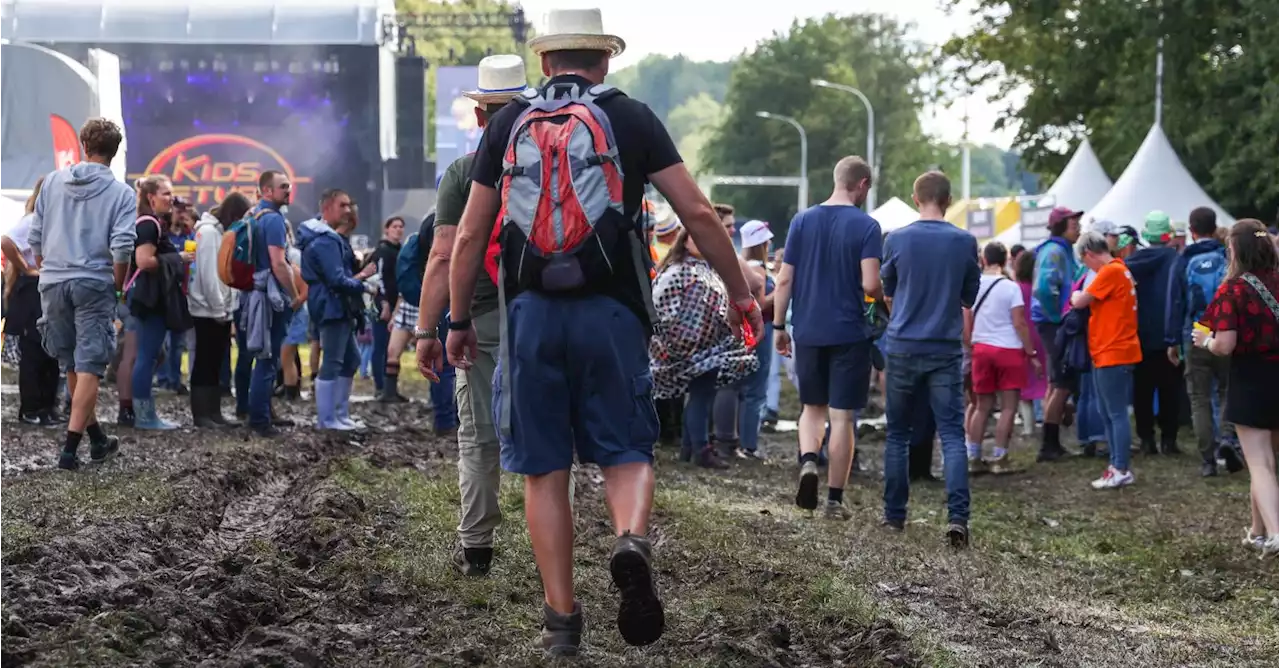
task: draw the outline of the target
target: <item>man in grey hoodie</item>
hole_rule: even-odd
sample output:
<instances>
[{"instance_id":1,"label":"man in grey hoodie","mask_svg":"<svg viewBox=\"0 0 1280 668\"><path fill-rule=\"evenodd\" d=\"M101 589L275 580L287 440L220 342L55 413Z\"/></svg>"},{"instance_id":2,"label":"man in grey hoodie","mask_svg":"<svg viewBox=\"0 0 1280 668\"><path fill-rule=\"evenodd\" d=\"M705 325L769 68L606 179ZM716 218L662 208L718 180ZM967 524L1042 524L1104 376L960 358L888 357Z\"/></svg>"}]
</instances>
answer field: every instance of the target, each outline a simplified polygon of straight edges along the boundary
<instances>
[{"instance_id":1,"label":"man in grey hoodie","mask_svg":"<svg viewBox=\"0 0 1280 668\"><path fill-rule=\"evenodd\" d=\"M78 467L77 450L84 433L88 433L91 444L90 458L97 464L117 452L118 440L105 434L95 416L98 387L113 352L115 306L135 242L136 197L132 188L115 178L109 167L123 139L121 128L108 119L92 118L84 124L79 135L86 161L49 173L36 201L29 239L40 273L39 288L44 313L38 324L45 348L67 372L67 383L72 402L65 443L57 466L70 471Z\"/></svg>"}]
</instances>

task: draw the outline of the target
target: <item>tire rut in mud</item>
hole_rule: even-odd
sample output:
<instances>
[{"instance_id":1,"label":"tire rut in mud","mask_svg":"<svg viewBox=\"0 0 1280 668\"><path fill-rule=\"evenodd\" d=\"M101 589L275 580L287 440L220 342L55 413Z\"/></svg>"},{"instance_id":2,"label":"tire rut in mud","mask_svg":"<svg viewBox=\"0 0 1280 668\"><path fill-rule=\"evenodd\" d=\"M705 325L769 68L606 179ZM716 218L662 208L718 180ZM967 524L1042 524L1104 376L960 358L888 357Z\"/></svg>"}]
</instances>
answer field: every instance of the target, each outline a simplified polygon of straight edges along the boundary
<instances>
[{"instance_id":1,"label":"tire rut in mud","mask_svg":"<svg viewBox=\"0 0 1280 668\"><path fill-rule=\"evenodd\" d=\"M109 663L197 664L215 656L231 664L320 665L361 646L372 632L366 615L380 603L398 600L378 583L352 583L349 576L327 568L336 554L370 544L377 529L366 516L363 502L327 479L330 461L357 452L348 441L295 433L273 450L244 449L221 453L190 464L170 475L178 504L160 516L89 526L31 548L18 560L3 564L3 665L98 665ZM388 441L362 450L386 465L403 465L413 459L402 444ZM420 458L422 443L413 446Z\"/></svg>"}]
</instances>

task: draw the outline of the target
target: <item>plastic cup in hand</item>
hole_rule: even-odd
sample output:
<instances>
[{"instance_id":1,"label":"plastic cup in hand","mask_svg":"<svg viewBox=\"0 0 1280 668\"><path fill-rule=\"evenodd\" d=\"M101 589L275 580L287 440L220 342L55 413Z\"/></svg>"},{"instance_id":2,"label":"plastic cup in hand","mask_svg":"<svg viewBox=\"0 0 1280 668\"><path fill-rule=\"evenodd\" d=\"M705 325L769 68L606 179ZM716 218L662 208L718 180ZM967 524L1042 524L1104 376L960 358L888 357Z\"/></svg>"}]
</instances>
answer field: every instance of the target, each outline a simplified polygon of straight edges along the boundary
<instances>
[{"instance_id":1,"label":"plastic cup in hand","mask_svg":"<svg viewBox=\"0 0 1280 668\"><path fill-rule=\"evenodd\" d=\"M197 245L195 239L189 239L185 241L184 240L183 251L188 253L195 252Z\"/></svg>"}]
</instances>

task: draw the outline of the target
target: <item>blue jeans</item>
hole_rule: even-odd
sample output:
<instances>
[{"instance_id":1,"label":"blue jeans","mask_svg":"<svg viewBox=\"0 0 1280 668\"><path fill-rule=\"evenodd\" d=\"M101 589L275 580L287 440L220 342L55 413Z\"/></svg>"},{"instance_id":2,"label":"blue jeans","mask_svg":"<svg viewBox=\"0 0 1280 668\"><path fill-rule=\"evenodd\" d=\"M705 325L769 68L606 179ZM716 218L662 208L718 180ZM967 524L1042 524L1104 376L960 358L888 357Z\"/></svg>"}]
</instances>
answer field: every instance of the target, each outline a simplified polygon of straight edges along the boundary
<instances>
[{"instance_id":1,"label":"blue jeans","mask_svg":"<svg viewBox=\"0 0 1280 668\"><path fill-rule=\"evenodd\" d=\"M358 371L364 378L369 378L373 347L371 343L361 343L357 342L357 347L360 354L360 359Z\"/></svg>"},{"instance_id":2,"label":"blue jeans","mask_svg":"<svg viewBox=\"0 0 1280 668\"><path fill-rule=\"evenodd\" d=\"M318 377L322 380L331 381L340 377L347 378L354 377L359 365L359 352L355 342L354 326L351 318L322 323L318 326L322 351L322 357Z\"/></svg>"},{"instance_id":3,"label":"blue jeans","mask_svg":"<svg viewBox=\"0 0 1280 668\"><path fill-rule=\"evenodd\" d=\"M429 391L429 396L432 403L434 418L434 429L438 431L445 431L456 428L459 424L458 413L455 395L455 368L445 362L439 374L439 382L430 384ZM438 339L443 342L447 339L449 318L447 313L438 325Z\"/></svg>"},{"instance_id":4,"label":"blue jeans","mask_svg":"<svg viewBox=\"0 0 1280 668\"><path fill-rule=\"evenodd\" d=\"M1080 374L1076 421L1078 443L1084 444L1093 443L1107 440L1103 415L1100 409L1092 372Z\"/></svg>"},{"instance_id":5,"label":"blue jeans","mask_svg":"<svg viewBox=\"0 0 1280 668\"><path fill-rule=\"evenodd\" d=\"M234 372L234 383L236 402L236 412L237 416L247 415L249 411L249 400L253 361L253 356L246 351L247 345L246 332L238 325L241 321L239 309L235 315L236 330L236 341L237 357Z\"/></svg>"},{"instance_id":6,"label":"blue jeans","mask_svg":"<svg viewBox=\"0 0 1280 668\"><path fill-rule=\"evenodd\" d=\"M776 415L779 410L781 386L781 356L773 354L773 348L772 335L765 338L770 348L770 358L766 394L766 409ZM769 332L773 332L771 323L765 323Z\"/></svg>"},{"instance_id":7,"label":"blue jeans","mask_svg":"<svg viewBox=\"0 0 1280 668\"><path fill-rule=\"evenodd\" d=\"M1095 368L1092 375L1105 429L1105 435L1109 446L1111 466L1120 471L1129 471L1132 437L1129 419L1129 409L1133 394L1134 365L1119 365L1117 366Z\"/></svg>"},{"instance_id":8,"label":"blue jeans","mask_svg":"<svg viewBox=\"0 0 1280 668\"><path fill-rule=\"evenodd\" d=\"M766 403L770 370L773 356L773 342L772 325L766 322L762 338L754 349L759 362L758 370L740 381L740 402L738 414L739 425L738 431L740 445L745 451L753 452L757 450L764 407Z\"/></svg>"},{"instance_id":9,"label":"blue jeans","mask_svg":"<svg viewBox=\"0 0 1280 668\"><path fill-rule=\"evenodd\" d=\"M137 355L132 373L132 379L134 398L140 400L151 400L153 395L152 388L158 358L168 332L165 325L165 317L162 312L137 318Z\"/></svg>"},{"instance_id":10,"label":"blue jeans","mask_svg":"<svg viewBox=\"0 0 1280 668\"><path fill-rule=\"evenodd\" d=\"M253 360L253 367L249 385L248 402L249 426L259 428L271 426L271 399L279 363L281 349L292 315L292 311L286 308L283 312L272 312L269 339L272 353L269 358ZM242 359L250 355L242 348L240 352Z\"/></svg>"},{"instance_id":11,"label":"blue jeans","mask_svg":"<svg viewBox=\"0 0 1280 668\"><path fill-rule=\"evenodd\" d=\"M962 354L944 354L889 355L886 364L886 420L884 515L888 521L905 521L909 494L909 447L921 402L926 402L931 410L942 445L949 521L968 525L970 500L963 421L964 403L961 367Z\"/></svg>"},{"instance_id":12,"label":"blue jeans","mask_svg":"<svg viewBox=\"0 0 1280 668\"><path fill-rule=\"evenodd\" d=\"M375 317L371 319L370 325L372 333L372 345L371 370L375 386L379 392L383 389L390 336L387 323Z\"/></svg>"},{"instance_id":13,"label":"blue jeans","mask_svg":"<svg viewBox=\"0 0 1280 668\"><path fill-rule=\"evenodd\" d=\"M718 371L713 370L693 379L686 390L682 426L682 446L696 452L707 445L710 439L709 426L717 388Z\"/></svg>"}]
</instances>

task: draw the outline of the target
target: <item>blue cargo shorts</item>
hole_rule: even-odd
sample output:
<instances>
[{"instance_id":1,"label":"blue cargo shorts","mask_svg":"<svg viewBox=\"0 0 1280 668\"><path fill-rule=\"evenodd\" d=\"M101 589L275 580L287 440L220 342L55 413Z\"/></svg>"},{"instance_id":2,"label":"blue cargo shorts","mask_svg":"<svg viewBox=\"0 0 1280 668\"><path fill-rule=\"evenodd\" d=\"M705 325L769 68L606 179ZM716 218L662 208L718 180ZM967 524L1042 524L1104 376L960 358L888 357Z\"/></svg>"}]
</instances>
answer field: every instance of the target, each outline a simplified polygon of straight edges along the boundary
<instances>
[{"instance_id":1,"label":"blue cargo shorts","mask_svg":"<svg viewBox=\"0 0 1280 668\"><path fill-rule=\"evenodd\" d=\"M314 331L307 306L304 302L299 309L294 312L287 330L283 345L302 346L310 340L318 339L318 336L311 336Z\"/></svg>"},{"instance_id":2,"label":"blue cargo shorts","mask_svg":"<svg viewBox=\"0 0 1280 668\"><path fill-rule=\"evenodd\" d=\"M105 281L85 278L76 278L49 285L40 285L42 315L38 323L45 351L57 360L62 370L77 373L90 373L99 377L103 376L115 351L115 323L117 301L113 284Z\"/></svg>"},{"instance_id":3,"label":"blue cargo shorts","mask_svg":"<svg viewBox=\"0 0 1280 668\"><path fill-rule=\"evenodd\" d=\"M502 374L511 373L511 438L501 438L501 465L509 472L524 475L540 475L572 467L575 450L580 463L594 463L603 468L631 463L653 463L653 448L659 436L659 421L652 397L653 379L649 367L646 329L632 310L606 296L550 297L528 291L516 297L508 307L509 360L500 360L495 374L493 402L495 425L501 427ZM502 368L509 361L510 369Z\"/></svg>"}]
</instances>

